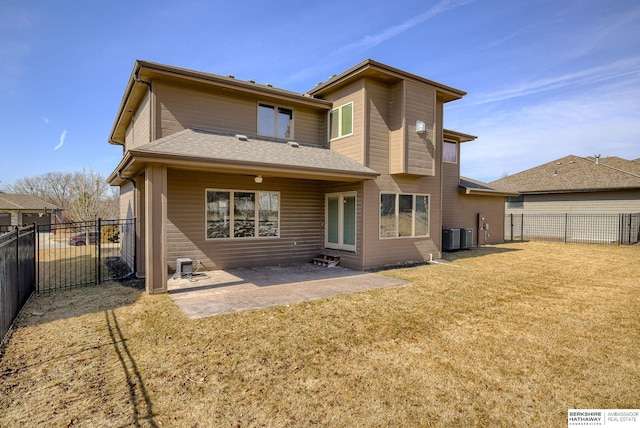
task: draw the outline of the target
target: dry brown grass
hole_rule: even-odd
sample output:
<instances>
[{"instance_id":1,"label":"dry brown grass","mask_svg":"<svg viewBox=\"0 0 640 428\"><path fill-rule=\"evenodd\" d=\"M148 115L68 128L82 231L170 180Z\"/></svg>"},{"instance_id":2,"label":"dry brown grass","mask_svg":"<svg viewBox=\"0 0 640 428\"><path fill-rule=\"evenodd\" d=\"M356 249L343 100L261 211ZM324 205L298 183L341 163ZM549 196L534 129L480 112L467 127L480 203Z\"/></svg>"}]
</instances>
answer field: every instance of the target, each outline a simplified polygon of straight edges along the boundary
<instances>
[{"instance_id":1,"label":"dry brown grass","mask_svg":"<svg viewBox=\"0 0 640 428\"><path fill-rule=\"evenodd\" d=\"M0 362L0 426L563 426L569 408L640 408L640 372L638 350L640 339L640 247L615 247L526 243L496 246L449 255L451 263L396 270L385 273L412 281L404 286L267 309L191 321L186 319L166 295L151 296L116 284L35 296L23 313Z\"/></svg>"}]
</instances>

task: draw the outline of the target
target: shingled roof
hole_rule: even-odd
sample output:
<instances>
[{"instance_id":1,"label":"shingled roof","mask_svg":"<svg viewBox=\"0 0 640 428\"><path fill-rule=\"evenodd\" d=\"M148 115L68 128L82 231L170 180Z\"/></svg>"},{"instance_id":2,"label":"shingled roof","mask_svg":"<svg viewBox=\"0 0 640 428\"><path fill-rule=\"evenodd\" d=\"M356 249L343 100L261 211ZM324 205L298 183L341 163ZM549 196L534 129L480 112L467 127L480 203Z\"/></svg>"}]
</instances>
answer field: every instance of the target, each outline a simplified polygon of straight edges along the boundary
<instances>
[{"instance_id":1,"label":"shingled roof","mask_svg":"<svg viewBox=\"0 0 640 428\"><path fill-rule=\"evenodd\" d=\"M379 173L339 153L322 147L255 136L248 136L212 131L193 129L186 129L174 134L132 149L129 153L135 158L161 158L168 163L181 161L202 162L211 165L215 165L218 169L231 168L253 171L274 171L284 174L301 174L311 177L341 177L355 179L376 178Z\"/></svg>"},{"instance_id":2,"label":"shingled roof","mask_svg":"<svg viewBox=\"0 0 640 428\"><path fill-rule=\"evenodd\" d=\"M25 194L13 194L0 192L0 210L44 210L45 208L50 210L59 209L56 205L44 201L31 195Z\"/></svg>"},{"instance_id":3,"label":"shingled roof","mask_svg":"<svg viewBox=\"0 0 640 428\"><path fill-rule=\"evenodd\" d=\"M459 180L459 186L465 194L481 195L490 196L517 196L519 193L497 188L486 183L466 177L461 176Z\"/></svg>"},{"instance_id":4,"label":"shingled roof","mask_svg":"<svg viewBox=\"0 0 640 428\"><path fill-rule=\"evenodd\" d=\"M592 157L586 158L570 155L536 167L494 181L488 184L500 188L526 194L545 193L562 193L640 189L640 164L639 160L631 161L616 157L605 157L598 160Z\"/></svg>"}]
</instances>

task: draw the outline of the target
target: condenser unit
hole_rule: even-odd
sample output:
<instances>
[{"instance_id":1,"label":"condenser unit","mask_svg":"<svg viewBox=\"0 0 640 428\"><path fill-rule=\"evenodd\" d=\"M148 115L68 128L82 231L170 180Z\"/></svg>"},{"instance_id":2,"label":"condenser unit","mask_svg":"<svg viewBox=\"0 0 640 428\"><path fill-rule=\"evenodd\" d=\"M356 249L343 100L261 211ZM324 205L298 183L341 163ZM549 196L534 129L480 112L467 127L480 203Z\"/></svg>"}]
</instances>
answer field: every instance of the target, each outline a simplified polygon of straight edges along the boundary
<instances>
[{"instance_id":1,"label":"condenser unit","mask_svg":"<svg viewBox=\"0 0 640 428\"><path fill-rule=\"evenodd\" d=\"M176 267L175 278L181 278L187 276L191 276L193 273L193 261L188 258L176 258Z\"/></svg>"},{"instance_id":2,"label":"condenser unit","mask_svg":"<svg viewBox=\"0 0 640 428\"><path fill-rule=\"evenodd\" d=\"M460 229L455 228L451 229L442 229L442 251L454 251L460 249Z\"/></svg>"},{"instance_id":3,"label":"condenser unit","mask_svg":"<svg viewBox=\"0 0 640 428\"><path fill-rule=\"evenodd\" d=\"M471 249L473 246L473 229L471 228L461 228L460 231L460 249Z\"/></svg>"}]
</instances>

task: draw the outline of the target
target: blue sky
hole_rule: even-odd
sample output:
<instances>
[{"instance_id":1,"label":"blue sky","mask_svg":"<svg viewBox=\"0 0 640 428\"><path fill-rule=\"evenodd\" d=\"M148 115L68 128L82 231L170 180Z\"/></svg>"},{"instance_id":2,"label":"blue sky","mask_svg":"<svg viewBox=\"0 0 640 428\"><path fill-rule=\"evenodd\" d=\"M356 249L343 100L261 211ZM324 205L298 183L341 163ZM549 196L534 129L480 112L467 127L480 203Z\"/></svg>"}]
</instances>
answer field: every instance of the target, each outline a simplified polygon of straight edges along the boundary
<instances>
[{"instance_id":1,"label":"blue sky","mask_svg":"<svg viewBox=\"0 0 640 428\"><path fill-rule=\"evenodd\" d=\"M211 2L192 0L166 1L94 1L4 0L0 6L0 187L23 177L58 171L70 172L90 168L106 176L115 168L122 155L121 147L106 143L122 96L136 58L266 83L300 93L364 60L370 58L468 92L463 99L445 105L445 127L478 136L477 140L461 146L461 174L487 182L568 155L588 156L596 154L640 159L640 3L636 0L561 0L515 1L511 0L327 1Z\"/></svg>"}]
</instances>

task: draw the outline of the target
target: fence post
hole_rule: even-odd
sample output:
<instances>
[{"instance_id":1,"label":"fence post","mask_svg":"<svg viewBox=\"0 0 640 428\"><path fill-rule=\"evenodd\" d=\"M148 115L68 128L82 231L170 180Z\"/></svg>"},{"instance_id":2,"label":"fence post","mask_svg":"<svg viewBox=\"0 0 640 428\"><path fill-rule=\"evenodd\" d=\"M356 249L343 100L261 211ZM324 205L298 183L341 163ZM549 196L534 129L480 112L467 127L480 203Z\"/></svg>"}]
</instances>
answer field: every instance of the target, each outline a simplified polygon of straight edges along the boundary
<instances>
[{"instance_id":1,"label":"fence post","mask_svg":"<svg viewBox=\"0 0 640 428\"><path fill-rule=\"evenodd\" d=\"M568 219L568 213L565 213L564 233L564 238L563 243L567 243Z\"/></svg>"},{"instance_id":2,"label":"fence post","mask_svg":"<svg viewBox=\"0 0 640 428\"><path fill-rule=\"evenodd\" d=\"M33 231L33 236L34 242L33 249L34 247L33 254L33 276L35 281L32 292L37 292L38 270L38 263L37 261L39 240L38 227L37 223L34 222L33 225L34 230Z\"/></svg>"},{"instance_id":3,"label":"fence post","mask_svg":"<svg viewBox=\"0 0 640 428\"><path fill-rule=\"evenodd\" d=\"M98 218L97 221L96 239L97 251L97 256L96 275L97 285L102 284L101 265L101 238L102 240L101 232L102 228L101 227L101 218Z\"/></svg>"},{"instance_id":4,"label":"fence post","mask_svg":"<svg viewBox=\"0 0 640 428\"><path fill-rule=\"evenodd\" d=\"M524 241L524 213L521 213L521 229L520 233L521 237L521 241Z\"/></svg>"},{"instance_id":5,"label":"fence post","mask_svg":"<svg viewBox=\"0 0 640 428\"><path fill-rule=\"evenodd\" d=\"M513 242L513 213L511 213L509 214L510 218L510 241Z\"/></svg>"}]
</instances>

